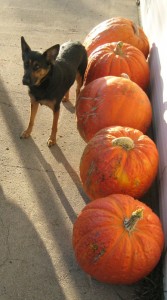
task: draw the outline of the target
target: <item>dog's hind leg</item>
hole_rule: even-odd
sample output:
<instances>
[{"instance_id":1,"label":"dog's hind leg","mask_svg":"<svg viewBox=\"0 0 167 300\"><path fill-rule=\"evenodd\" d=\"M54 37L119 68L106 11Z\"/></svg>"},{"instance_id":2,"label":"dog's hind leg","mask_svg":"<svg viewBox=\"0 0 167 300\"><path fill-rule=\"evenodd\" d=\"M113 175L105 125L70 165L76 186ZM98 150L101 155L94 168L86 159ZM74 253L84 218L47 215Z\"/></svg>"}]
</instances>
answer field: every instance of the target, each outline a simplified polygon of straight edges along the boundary
<instances>
[{"instance_id":1,"label":"dog's hind leg","mask_svg":"<svg viewBox=\"0 0 167 300\"><path fill-rule=\"evenodd\" d=\"M80 73L81 72L77 72L76 79L77 86L76 87L76 103L80 92L80 90L81 89L83 82L83 78Z\"/></svg>"},{"instance_id":2,"label":"dog's hind leg","mask_svg":"<svg viewBox=\"0 0 167 300\"><path fill-rule=\"evenodd\" d=\"M82 61L78 68L78 71L76 77L77 86L76 91L76 102L77 104L77 100L82 86L84 81L84 76L87 66L88 59L87 56L86 50L85 50Z\"/></svg>"},{"instance_id":3,"label":"dog's hind leg","mask_svg":"<svg viewBox=\"0 0 167 300\"><path fill-rule=\"evenodd\" d=\"M32 131L34 125L34 121L36 116L39 105L39 103L35 101L32 101L31 104L31 110L29 124L26 130L21 134L20 138L28 138L30 135Z\"/></svg>"},{"instance_id":4,"label":"dog's hind leg","mask_svg":"<svg viewBox=\"0 0 167 300\"><path fill-rule=\"evenodd\" d=\"M62 100L64 102L70 101L69 100L69 91L71 90L68 90L64 96Z\"/></svg>"}]
</instances>

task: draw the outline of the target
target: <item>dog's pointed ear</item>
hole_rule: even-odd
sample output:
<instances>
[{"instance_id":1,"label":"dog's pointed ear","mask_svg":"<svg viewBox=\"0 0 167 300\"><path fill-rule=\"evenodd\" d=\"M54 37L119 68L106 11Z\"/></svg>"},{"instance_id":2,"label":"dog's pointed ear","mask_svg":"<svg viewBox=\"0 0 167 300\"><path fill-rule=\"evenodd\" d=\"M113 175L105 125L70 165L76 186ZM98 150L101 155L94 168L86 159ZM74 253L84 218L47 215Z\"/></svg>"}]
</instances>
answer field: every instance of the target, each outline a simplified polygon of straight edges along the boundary
<instances>
[{"instance_id":1,"label":"dog's pointed ear","mask_svg":"<svg viewBox=\"0 0 167 300\"><path fill-rule=\"evenodd\" d=\"M21 38L21 44L22 54L22 58L24 58L24 55L31 51L31 49L27 43L26 42L23 36Z\"/></svg>"},{"instance_id":2,"label":"dog's pointed ear","mask_svg":"<svg viewBox=\"0 0 167 300\"><path fill-rule=\"evenodd\" d=\"M53 46L45 51L43 54L46 59L49 63L54 62L59 52L60 46L59 44L55 44L57 45Z\"/></svg>"}]
</instances>

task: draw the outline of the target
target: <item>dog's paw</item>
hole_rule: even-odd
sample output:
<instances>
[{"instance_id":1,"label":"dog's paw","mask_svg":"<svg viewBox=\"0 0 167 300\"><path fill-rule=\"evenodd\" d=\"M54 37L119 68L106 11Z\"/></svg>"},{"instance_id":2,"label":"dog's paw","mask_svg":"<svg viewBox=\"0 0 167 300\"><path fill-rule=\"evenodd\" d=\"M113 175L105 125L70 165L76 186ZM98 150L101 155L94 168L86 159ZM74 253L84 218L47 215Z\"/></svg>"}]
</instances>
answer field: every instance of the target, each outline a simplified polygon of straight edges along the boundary
<instances>
[{"instance_id":1,"label":"dog's paw","mask_svg":"<svg viewBox=\"0 0 167 300\"><path fill-rule=\"evenodd\" d=\"M49 138L47 142L48 147L50 147L56 144L56 139Z\"/></svg>"},{"instance_id":2,"label":"dog's paw","mask_svg":"<svg viewBox=\"0 0 167 300\"><path fill-rule=\"evenodd\" d=\"M26 130L21 134L20 139L25 139L31 136L29 135L31 134L28 130Z\"/></svg>"}]
</instances>

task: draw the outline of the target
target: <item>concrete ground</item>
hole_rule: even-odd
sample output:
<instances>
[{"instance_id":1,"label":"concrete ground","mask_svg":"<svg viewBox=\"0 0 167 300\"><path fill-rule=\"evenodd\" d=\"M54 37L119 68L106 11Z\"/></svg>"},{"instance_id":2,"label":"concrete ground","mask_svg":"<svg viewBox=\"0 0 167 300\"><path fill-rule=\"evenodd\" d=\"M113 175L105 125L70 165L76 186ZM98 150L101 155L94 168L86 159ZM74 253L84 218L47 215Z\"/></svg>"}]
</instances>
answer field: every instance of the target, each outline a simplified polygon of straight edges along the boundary
<instances>
[{"instance_id":1,"label":"concrete ground","mask_svg":"<svg viewBox=\"0 0 167 300\"><path fill-rule=\"evenodd\" d=\"M20 140L19 137L22 131L26 128L29 116L30 105L26 87L22 86L22 80L23 70L21 57L20 38L22 34L33 49L42 51L55 44L64 42L68 40L78 40L83 41L87 33L96 25L102 21L114 16L123 16L138 21L138 14L136 5L134 0L102 0L76 0L72 1L66 0L38 0L34 1L16 0L0 0L0 118L1 122L0 145L0 165L1 169L0 176L0 300L106 300L110 299L115 300L123 299L130 300L134 299L132 295L134 287L108 285L97 282L84 273L77 264L74 255L71 241L73 224L78 214L88 200L82 189L79 177L79 164L81 155L85 145L77 132L74 105L75 91L72 87L71 100L68 104L62 104L58 132L57 145L50 149L45 145L50 132L52 120L52 113L47 107L40 107L32 137L27 140Z\"/></svg>"}]
</instances>

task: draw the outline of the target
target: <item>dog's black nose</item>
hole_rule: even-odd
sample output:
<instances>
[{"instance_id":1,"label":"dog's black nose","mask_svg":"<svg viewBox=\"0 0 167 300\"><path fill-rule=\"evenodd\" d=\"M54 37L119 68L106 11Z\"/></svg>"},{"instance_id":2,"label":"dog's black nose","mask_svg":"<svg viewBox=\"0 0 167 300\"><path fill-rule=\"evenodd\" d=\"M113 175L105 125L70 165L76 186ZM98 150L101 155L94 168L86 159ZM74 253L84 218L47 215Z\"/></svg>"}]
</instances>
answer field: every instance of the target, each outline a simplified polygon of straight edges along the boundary
<instances>
[{"instance_id":1,"label":"dog's black nose","mask_svg":"<svg viewBox=\"0 0 167 300\"><path fill-rule=\"evenodd\" d=\"M22 81L23 85L30 85L30 78L24 76Z\"/></svg>"}]
</instances>

